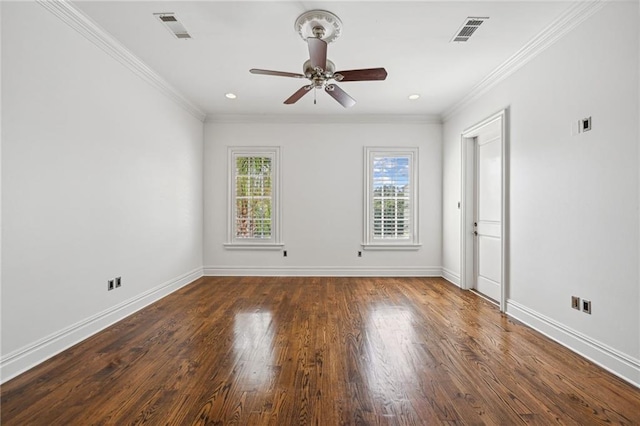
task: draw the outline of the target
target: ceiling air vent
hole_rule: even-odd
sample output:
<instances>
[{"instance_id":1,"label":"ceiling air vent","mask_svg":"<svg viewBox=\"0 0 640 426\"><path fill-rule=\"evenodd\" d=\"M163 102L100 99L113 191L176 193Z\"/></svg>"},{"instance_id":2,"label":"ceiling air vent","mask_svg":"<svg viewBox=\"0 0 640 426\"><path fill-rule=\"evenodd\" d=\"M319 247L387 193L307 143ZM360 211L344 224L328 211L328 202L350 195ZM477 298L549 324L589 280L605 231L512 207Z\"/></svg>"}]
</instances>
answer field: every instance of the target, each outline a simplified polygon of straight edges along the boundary
<instances>
[{"instance_id":1,"label":"ceiling air vent","mask_svg":"<svg viewBox=\"0 0 640 426\"><path fill-rule=\"evenodd\" d=\"M475 32L479 27L485 20L490 19L487 17L468 17L459 29L454 36L451 41L454 42L466 42Z\"/></svg>"},{"instance_id":2,"label":"ceiling air vent","mask_svg":"<svg viewBox=\"0 0 640 426\"><path fill-rule=\"evenodd\" d=\"M176 38L181 39L190 39L191 37L187 30L177 18L174 13L153 13L160 21Z\"/></svg>"}]
</instances>

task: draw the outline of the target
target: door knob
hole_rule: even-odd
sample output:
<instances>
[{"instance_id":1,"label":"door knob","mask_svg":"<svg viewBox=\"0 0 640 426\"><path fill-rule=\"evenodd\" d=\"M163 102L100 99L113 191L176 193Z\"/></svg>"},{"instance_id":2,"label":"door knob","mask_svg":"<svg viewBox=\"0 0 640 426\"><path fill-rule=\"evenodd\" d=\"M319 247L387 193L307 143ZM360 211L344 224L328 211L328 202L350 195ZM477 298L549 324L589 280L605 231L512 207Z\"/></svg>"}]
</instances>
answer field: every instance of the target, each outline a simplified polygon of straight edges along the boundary
<instances>
[{"instance_id":1,"label":"door knob","mask_svg":"<svg viewBox=\"0 0 640 426\"><path fill-rule=\"evenodd\" d=\"M474 236L477 236L478 234L478 232L476 231L474 231Z\"/></svg>"}]
</instances>

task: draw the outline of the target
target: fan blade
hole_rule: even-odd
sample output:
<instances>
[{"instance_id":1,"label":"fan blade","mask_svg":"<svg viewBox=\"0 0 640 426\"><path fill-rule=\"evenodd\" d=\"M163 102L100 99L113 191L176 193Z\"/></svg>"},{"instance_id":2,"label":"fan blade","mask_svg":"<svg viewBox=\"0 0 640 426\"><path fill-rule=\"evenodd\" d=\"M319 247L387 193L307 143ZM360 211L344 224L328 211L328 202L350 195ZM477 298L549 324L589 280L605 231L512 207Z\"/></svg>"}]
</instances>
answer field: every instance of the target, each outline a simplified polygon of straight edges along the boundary
<instances>
[{"instance_id":1,"label":"fan blade","mask_svg":"<svg viewBox=\"0 0 640 426\"><path fill-rule=\"evenodd\" d=\"M314 69L319 68L324 71L326 69L327 55L327 43L321 39L313 37L309 37L307 40L309 51L311 65Z\"/></svg>"},{"instance_id":2,"label":"fan blade","mask_svg":"<svg viewBox=\"0 0 640 426\"><path fill-rule=\"evenodd\" d=\"M292 104L296 102L312 89L312 85L306 85L301 88L292 95L287 99L284 102L284 104Z\"/></svg>"},{"instance_id":3,"label":"fan blade","mask_svg":"<svg viewBox=\"0 0 640 426\"><path fill-rule=\"evenodd\" d=\"M301 74L295 73L284 72L267 70L259 69L252 69L251 68L250 73L255 74L267 75L276 76L288 77L301 78L305 78L305 76Z\"/></svg>"},{"instance_id":4,"label":"fan blade","mask_svg":"<svg viewBox=\"0 0 640 426\"><path fill-rule=\"evenodd\" d=\"M347 108L355 105L356 101L343 90L334 84L330 84L325 87L325 91L337 101L344 107Z\"/></svg>"},{"instance_id":5,"label":"fan blade","mask_svg":"<svg viewBox=\"0 0 640 426\"><path fill-rule=\"evenodd\" d=\"M351 81L364 81L381 80L385 80L387 76L387 71L383 68L373 68L371 69L362 69L354 70L338 71L334 73L334 77L336 81L346 82ZM338 75L343 77L338 79Z\"/></svg>"}]
</instances>

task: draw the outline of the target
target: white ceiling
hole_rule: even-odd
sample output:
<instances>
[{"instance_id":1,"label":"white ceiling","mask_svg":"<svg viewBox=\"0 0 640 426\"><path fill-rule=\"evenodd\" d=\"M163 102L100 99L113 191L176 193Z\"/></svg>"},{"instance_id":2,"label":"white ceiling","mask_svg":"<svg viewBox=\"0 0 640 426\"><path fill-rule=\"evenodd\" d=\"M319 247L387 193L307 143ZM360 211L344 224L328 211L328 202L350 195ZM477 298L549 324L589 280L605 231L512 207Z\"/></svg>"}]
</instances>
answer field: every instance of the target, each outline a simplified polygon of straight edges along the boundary
<instances>
[{"instance_id":1,"label":"white ceiling","mask_svg":"<svg viewBox=\"0 0 640 426\"><path fill-rule=\"evenodd\" d=\"M322 2L316 1L228 1L129 1L125 2L103 1L73 2L76 6L207 114L402 114L439 115L460 100L488 74L502 64L566 11L573 3L561 1L503 1L498 2L464 1L437 2L433 1L349 1ZM357 100L357 105L346 110L325 93L319 91L317 105L313 105L313 95L309 94L293 105L284 105L283 101L305 84L306 80L249 74L249 69L258 68L299 73L308 55L307 46L294 29L294 22L301 13L313 9L326 9L338 15L343 23L342 35L328 46L328 57L341 69L385 67L389 74L385 81L339 83L340 87ZM188 40L177 40L152 14L173 11L194 38ZM468 16L485 16L490 17L467 43L451 43L451 38ZM418 101L408 101L407 96L413 93L422 94ZM229 100L223 95L228 92L237 93L238 99Z\"/></svg>"}]
</instances>

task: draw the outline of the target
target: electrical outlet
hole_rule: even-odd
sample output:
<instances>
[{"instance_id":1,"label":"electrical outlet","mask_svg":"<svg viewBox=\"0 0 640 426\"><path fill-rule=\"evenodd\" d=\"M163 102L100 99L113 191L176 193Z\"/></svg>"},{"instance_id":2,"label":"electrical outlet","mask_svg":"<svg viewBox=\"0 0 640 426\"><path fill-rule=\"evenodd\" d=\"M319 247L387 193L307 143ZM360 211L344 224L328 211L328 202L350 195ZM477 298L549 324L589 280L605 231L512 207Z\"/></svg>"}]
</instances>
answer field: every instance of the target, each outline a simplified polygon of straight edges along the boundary
<instances>
[{"instance_id":1,"label":"electrical outlet","mask_svg":"<svg viewBox=\"0 0 640 426\"><path fill-rule=\"evenodd\" d=\"M287 252L285 249L283 252L283 257L287 257Z\"/></svg>"},{"instance_id":2,"label":"electrical outlet","mask_svg":"<svg viewBox=\"0 0 640 426\"><path fill-rule=\"evenodd\" d=\"M114 289L115 288L114 285L114 281L115 280L111 279L109 280L108 281L108 291L110 291Z\"/></svg>"},{"instance_id":3,"label":"electrical outlet","mask_svg":"<svg viewBox=\"0 0 640 426\"><path fill-rule=\"evenodd\" d=\"M357 256L360 257L362 257L362 251L358 251L358 252Z\"/></svg>"},{"instance_id":4,"label":"electrical outlet","mask_svg":"<svg viewBox=\"0 0 640 426\"><path fill-rule=\"evenodd\" d=\"M582 311L586 313L591 314L591 301L583 299L582 302Z\"/></svg>"},{"instance_id":5,"label":"electrical outlet","mask_svg":"<svg viewBox=\"0 0 640 426\"><path fill-rule=\"evenodd\" d=\"M571 296L571 306L573 309L580 310L580 298L576 296Z\"/></svg>"},{"instance_id":6,"label":"electrical outlet","mask_svg":"<svg viewBox=\"0 0 640 426\"><path fill-rule=\"evenodd\" d=\"M121 287L121 277L116 277L115 280L115 286L116 288Z\"/></svg>"},{"instance_id":7,"label":"electrical outlet","mask_svg":"<svg viewBox=\"0 0 640 426\"><path fill-rule=\"evenodd\" d=\"M585 117L587 118L580 119L572 123L571 130L571 135L576 136L582 133L590 131L592 128L592 121L591 117Z\"/></svg>"}]
</instances>

